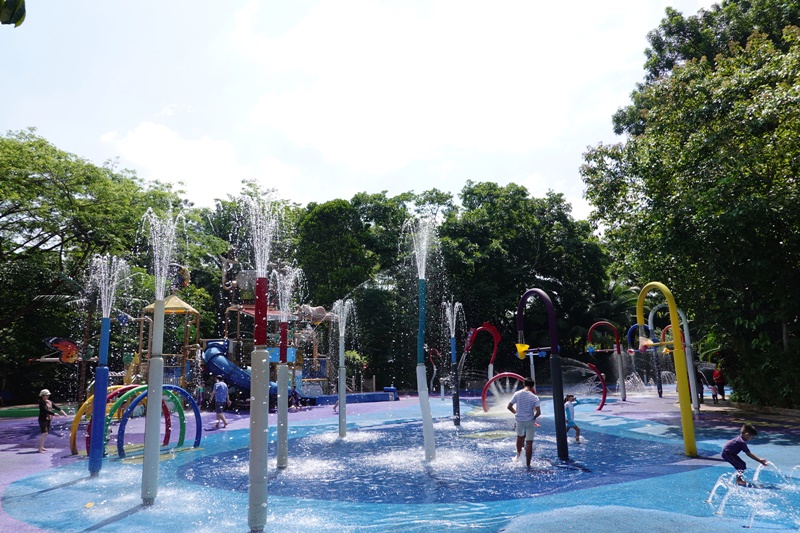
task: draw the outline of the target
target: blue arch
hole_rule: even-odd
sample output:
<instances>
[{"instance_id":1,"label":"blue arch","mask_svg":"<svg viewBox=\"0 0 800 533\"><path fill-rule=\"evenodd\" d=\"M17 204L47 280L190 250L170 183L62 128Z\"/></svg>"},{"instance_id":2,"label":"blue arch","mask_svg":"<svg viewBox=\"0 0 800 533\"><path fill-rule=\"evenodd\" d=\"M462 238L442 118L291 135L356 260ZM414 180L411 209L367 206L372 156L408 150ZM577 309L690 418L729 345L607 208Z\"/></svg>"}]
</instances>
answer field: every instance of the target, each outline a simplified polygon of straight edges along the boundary
<instances>
[{"instance_id":1,"label":"blue arch","mask_svg":"<svg viewBox=\"0 0 800 533\"><path fill-rule=\"evenodd\" d=\"M165 384L162 389L172 391L178 393L185 398L191 407L195 415L196 425L195 440L192 446L196 448L200 446L202 434L202 421L199 407L196 402L186 390L180 387L173 385ZM124 446L124 433L127 422L136 406L148 395L146 390L133 400L123 415L120 425L117 442L118 456L121 458L125 457Z\"/></svg>"},{"instance_id":2,"label":"blue arch","mask_svg":"<svg viewBox=\"0 0 800 533\"><path fill-rule=\"evenodd\" d=\"M627 335L627 339L629 348L633 347L633 335L636 330L637 332L639 327L643 327L647 332L650 336L650 328L646 325L641 325L633 324L629 329Z\"/></svg>"}]
</instances>

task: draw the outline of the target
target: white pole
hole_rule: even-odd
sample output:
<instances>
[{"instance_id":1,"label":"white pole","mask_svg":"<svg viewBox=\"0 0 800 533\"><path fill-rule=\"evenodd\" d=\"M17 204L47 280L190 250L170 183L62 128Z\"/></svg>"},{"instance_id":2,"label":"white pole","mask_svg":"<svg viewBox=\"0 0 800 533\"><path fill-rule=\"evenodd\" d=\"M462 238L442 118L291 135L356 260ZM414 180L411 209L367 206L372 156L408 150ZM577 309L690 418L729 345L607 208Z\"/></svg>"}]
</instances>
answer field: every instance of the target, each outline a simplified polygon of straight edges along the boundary
<instances>
[{"instance_id":1,"label":"white pole","mask_svg":"<svg viewBox=\"0 0 800 533\"><path fill-rule=\"evenodd\" d=\"M147 399L147 409L146 413L141 497L144 505L149 506L154 504L158 489L158 470L160 458L160 426L163 378L163 352L164 310L165 304L164 299L154 301L154 315L152 348L148 364Z\"/></svg>"},{"instance_id":2,"label":"white pole","mask_svg":"<svg viewBox=\"0 0 800 533\"><path fill-rule=\"evenodd\" d=\"M288 463L288 390L289 386L288 379L288 366L285 362L278 365L278 395L277 399L278 417L278 421L277 434L278 438L277 447L277 468L286 468Z\"/></svg>"},{"instance_id":3,"label":"white pole","mask_svg":"<svg viewBox=\"0 0 800 533\"><path fill-rule=\"evenodd\" d=\"M267 522L268 470L268 425L269 403L269 353L263 346L259 346L252 352L251 361L250 434L248 527L252 533L258 533L263 532Z\"/></svg>"},{"instance_id":4,"label":"white pole","mask_svg":"<svg viewBox=\"0 0 800 533\"><path fill-rule=\"evenodd\" d=\"M339 372L338 376L339 414L339 437L343 439L346 435L346 379L345 356L345 336L343 333L344 325L343 321L347 318L344 309L339 318Z\"/></svg>"},{"instance_id":5,"label":"white pole","mask_svg":"<svg viewBox=\"0 0 800 533\"><path fill-rule=\"evenodd\" d=\"M624 368L623 356L621 352L617 352L615 351L614 355L616 356L617 360L618 371L620 387L620 393L622 401L626 401L626 390Z\"/></svg>"},{"instance_id":6,"label":"white pole","mask_svg":"<svg viewBox=\"0 0 800 533\"><path fill-rule=\"evenodd\" d=\"M436 456L434 432L426 378L426 369L424 363L418 363L417 368L417 382L423 425L423 435L425 450L426 460L430 461L434 460Z\"/></svg>"},{"instance_id":7,"label":"white pole","mask_svg":"<svg viewBox=\"0 0 800 533\"><path fill-rule=\"evenodd\" d=\"M535 387L535 381L536 383L535 373L534 356L532 351L529 352L530 360L531 374L531 378L534 382L534 389Z\"/></svg>"}]
</instances>

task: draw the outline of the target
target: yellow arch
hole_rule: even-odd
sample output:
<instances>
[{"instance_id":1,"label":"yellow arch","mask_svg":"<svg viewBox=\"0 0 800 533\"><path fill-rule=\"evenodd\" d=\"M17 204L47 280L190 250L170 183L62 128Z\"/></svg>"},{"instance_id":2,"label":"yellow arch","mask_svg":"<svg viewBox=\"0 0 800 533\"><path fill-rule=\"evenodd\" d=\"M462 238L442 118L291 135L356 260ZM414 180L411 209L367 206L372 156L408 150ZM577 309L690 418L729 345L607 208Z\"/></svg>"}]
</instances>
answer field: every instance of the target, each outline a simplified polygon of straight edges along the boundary
<instances>
[{"instance_id":1,"label":"yellow arch","mask_svg":"<svg viewBox=\"0 0 800 533\"><path fill-rule=\"evenodd\" d=\"M94 395L90 395L87 399L76 412L76 413L71 426L70 437L70 449L72 455L78 455L77 438L77 433L80 422L86 412L92 406ZM108 386L108 392L124 387L125 385Z\"/></svg>"},{"instance_id":2,"label":"yellow arch","mask_svg":"<svg viewBox=\"0 0 800 533\"><path fill-rule=\"evenodd\" d=\"M687 456L696 457L697 453L694 424L692 416L692 408L689 384L689 375L683 345L678 334L678 342L657 343L653 345L673 344L673 355L676 372L677 384L685 451ZM663 284L659 282L650 282L641 289L637 304L637 321L641 331L644 324L644 301L650 289L659 289L667 299L670 315L670 320L673 332L681 331L677 307L671 291Z\"/></svg>"}]
</instances>

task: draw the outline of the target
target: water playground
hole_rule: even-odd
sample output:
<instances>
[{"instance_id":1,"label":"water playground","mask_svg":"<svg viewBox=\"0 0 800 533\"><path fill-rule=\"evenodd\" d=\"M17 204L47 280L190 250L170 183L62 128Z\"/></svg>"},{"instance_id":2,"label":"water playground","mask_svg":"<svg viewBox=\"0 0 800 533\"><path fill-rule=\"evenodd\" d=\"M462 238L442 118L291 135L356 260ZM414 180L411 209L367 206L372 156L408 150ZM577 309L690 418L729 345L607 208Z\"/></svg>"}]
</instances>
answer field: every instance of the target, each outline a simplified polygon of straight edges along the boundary
<instances>
[{"instance_id":1,"label":"water playground","mask_svg":"<svg viewBox=\"0 0 800 533\"><path fill-rule=\"evenodd\" d=\"M513 531L521 527L547 531L569 530L570 525L588 531L640 531L644 524L652 531L699 530L740 531L745 525L756 531L796 531L800 525L800 451L800 424L795 417L738 411L731 407L704 407L697 425L698 456L690 459L684 453L675 392L666 389L661 399L655 393L629 396L627 402L611 397L602 411L597 411L599 397L581 398L576 415L584 442L569 445L570 461L559 461L551 402L543 395L544 412L536 438L532 470L513 460L513 415L498 408L485 413L478 398L462 399L460 427L453 424L451 398L431 400L438 458L425 461L418 398L406 396L399 401L356 404L350 407L347 437L339 438L337 416L328 405L315 407L293 414L290 426L290 461L285 469L277 469L277 413L270 413L267 531L317 531L323 528L339 531ZM148 531L167 526L173 531L247 531L248 506L249 417L234 414L226 431L211 429L214 413L201 413L204 434L201 446L164 447L159 467L160 489L157 504L144 507L141 502L142 455L107 459L99 478L88 476L86 456L68 454L69 420L61 418L54 430L58 451L46 456L36 453L34 419L1 419L0 453L4 466L0 484L3 490L0 526L5 531ZM775 465L747 471L759 488L741 488L731 484L732 468L718 457L722 446L737 430L743 419L761 428L754 448ZM187 443L193 442L194 423L187 424Z\"/></svg>"},{"instance_id":2,"label":"water playground","mask_svg":"<svg viewBox=\"0 0 800 533\"><path fill-rule=\"evenodd\" d=\"M277 221L255 202L251 214L256 261L251 306L236 304L236 335L229 335L226 315L226 338L187 344L178 361L163 352L164 318L169 311L164 292L175 238L175 220L148 218L156 274L156 293L146 348L140 348L139 368L130 375L147 375L146 384L109 385L108 344L114 289L124 270L114 259L99 258L96 265L104 314L92 396L77 408L72 421L54 421L57 451L41 455L30 442L39 430L33 419L0 419L2 529L21 531L193 531L427 531L579 530L598 531L738 531L742 528L796 531L800 526L800 424L796 418L741 411L730 405L699 406L687 323L665 285L653 281L642 288L637 306L637 323L628 331L629 349L622 351L619 332L610 322L593 325L614 330L614 348L593 350L608 353L610 378L596 366L560 357L554 305L545 291L531 288L521 296L516 315L518 359L530 362L530 376L495 370L500 333L489 324L471 330L459 359L455 339L456 305L446 315L451 327L451 357L435 357L425 343L427 301L426 256L436 237L432 221L419 221L409 228L418 274L417 388L399 399L393 389L361 402L347 393L344 353L352 300L339 300L330 313L295 308L291 297L301 272L287 265L270 270L269 253ZM329 321L338 333L337 411L318 393L306 407L288 412L292 392L303 388L302 344L310 342L316 357L315 336L289 334L302 313L318 323ZM527 376L534 379L543 407L530 470L514 459L514 418L505 406ZM196 378L204 366L246 392L249 413L233 414L228 428L215 429L213 413L201 412ZM737 486L730 465L718 456L723 445L745 421L759 427L758 453L771 462L748 473L749 487ZM494 349L480 392L461 388L465 362L480 331L492 334ZM536 301L546 309L548 345L535 348L526 343L524 314ZM665 296L673 339L644 320L644 298L656 290ZM565 392L580 395L576 418L582 429L580 443L568 443L563 402ZM242 315L252 317L253 335L248 346L238 333ZM426 359L439 371L439 397L432 396ZM547 362L548 378L536 377L536 358ZM85 442L85 456L78 447L79 434Z\"/></svg>"}]
</instances>

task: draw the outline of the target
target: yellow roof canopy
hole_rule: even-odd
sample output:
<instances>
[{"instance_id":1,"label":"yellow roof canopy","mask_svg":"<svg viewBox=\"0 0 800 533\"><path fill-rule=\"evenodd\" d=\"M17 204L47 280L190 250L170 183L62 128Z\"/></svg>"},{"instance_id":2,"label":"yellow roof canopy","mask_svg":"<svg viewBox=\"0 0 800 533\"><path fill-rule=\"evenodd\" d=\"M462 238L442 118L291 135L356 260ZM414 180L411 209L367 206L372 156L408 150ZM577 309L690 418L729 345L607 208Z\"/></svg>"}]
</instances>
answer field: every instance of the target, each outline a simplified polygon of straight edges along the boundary
<instances>
[{"instance_id":1,"label":"yellow roof canopy","mask_svg":"<svg viewBox=\"0 0 800 533\"><path fill-rule=\"evenodd\" d=\"M165 314L192 314L199 315L199 312L193 308L193 307L182 300L177 295L173 294L164 299L164 310ZM154 313L155 303L151 303L143 309L143 313Z\"/></svg>"}]
</instances>

